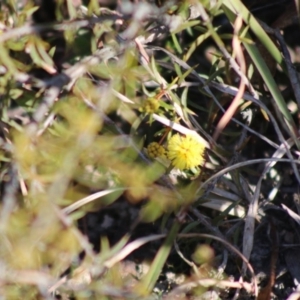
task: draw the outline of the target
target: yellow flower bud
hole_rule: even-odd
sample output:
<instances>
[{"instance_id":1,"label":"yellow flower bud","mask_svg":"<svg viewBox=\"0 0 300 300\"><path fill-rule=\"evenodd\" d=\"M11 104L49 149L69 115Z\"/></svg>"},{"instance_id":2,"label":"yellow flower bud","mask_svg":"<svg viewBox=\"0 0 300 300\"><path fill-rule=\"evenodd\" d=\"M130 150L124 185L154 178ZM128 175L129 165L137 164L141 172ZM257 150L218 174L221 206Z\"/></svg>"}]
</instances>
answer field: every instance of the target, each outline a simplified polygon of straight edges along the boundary
<instances>
[{"instance_id":1,"label":"yellow flower bud","mask_svg":"<svg viewBox=\"0 0 300 300\"><path fill-rule=\"evenodd\" d=\"M160 107L159 100L155 98L148 98L140 109L141 112L144 112L148 114L156 113Z\"/></svg>"},{"instance_id":2,"label":"yellow flower bud","mask_svg":"<svg viewBox=\"0 0 300 300\"><path fill-rule=\"evenodd\" d=\"M163 157L165 154L165 148L156 142L153 142L149 144L147 148L148 155L150 158Z\"/></svg>"}]
</instances>

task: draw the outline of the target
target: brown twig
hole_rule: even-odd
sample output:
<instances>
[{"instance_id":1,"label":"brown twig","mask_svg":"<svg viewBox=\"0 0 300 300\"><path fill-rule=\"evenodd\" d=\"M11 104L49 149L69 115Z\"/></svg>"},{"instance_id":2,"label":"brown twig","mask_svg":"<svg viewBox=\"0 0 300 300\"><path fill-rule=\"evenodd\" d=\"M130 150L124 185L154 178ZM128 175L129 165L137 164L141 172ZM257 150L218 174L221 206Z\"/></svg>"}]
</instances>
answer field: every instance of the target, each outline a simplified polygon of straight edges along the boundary
<instances>
[{"instance_id":1,"label":"brown twig","mask_svg":"<svg viewBox=\"0 0 300 300\"><path fill-rule=\"evenodd\" d=\"M245 81L242 77L241 79L238 92L229 107L225 113L222 117L217 125L213 135L213 138L216 142L220 134L229 122L233 116L237 109L243 96L245 89L246 83ZM234 25L234 36L232 42L233 50L236 56L236 58L240 66L240 69L243 74L246 74L246 64L241 45L239 39L238 35L243 23L242 24L242 19L241 17L237 17L237 18Z\"/></svg>"}]
</instances>

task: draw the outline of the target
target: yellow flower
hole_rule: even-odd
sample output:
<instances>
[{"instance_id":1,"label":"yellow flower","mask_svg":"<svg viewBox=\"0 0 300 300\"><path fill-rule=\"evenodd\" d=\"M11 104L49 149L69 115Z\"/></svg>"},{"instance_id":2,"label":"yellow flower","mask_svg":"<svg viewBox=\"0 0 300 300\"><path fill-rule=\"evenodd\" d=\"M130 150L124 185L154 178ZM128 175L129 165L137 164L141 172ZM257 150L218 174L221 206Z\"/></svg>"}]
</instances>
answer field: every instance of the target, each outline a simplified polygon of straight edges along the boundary
<instances>
[{"instance_id":1,"label":"yellow flower","mask_svg":"<svg viewBox=\"0 0 300 300\"><path fill-rule=\"evenodd\" d=\"M203 164L203 157L205 146L192 135L182 136L178 134L174 134L169 140L167 150L168 148L167 156L172 162L173 166L181 170L190 169L199 165Z\"/></svg>"},{"instance_id":2,"label":"yellow flower","mask_svg":"<svg viewBox=\"0 0 300 300\"><path fill-rule=\"evenodd\" d=\"M157 142L153 142L149 144L147 148L148 154L148 155L150 158L163 157L165 155L165 151L164 147L157 143Z\"/></svg>"}]
</instances>

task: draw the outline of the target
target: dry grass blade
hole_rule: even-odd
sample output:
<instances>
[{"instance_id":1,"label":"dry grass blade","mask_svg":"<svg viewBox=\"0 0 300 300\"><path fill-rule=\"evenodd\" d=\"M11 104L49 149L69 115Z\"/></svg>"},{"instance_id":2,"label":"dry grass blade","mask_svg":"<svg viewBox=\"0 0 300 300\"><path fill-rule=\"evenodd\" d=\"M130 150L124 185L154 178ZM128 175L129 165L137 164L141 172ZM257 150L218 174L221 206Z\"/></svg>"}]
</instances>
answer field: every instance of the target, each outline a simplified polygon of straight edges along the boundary
<instances>
[{"instance_id":1,"label":"dry grass blade","mask_svg":"<svg viewBox=\"0 0 300 300\"><path fill-rule=\"evenodd\" d=\"M282 204L281 204L284 210L287 211L287 212L292 219L297 223L300 225L300 216L296 213L287 207L286 205Z\"/></svg>"},{"instance_id":2,"label":"dry grass blade","mask_svg":"<svg viewBox=\"0 0 300 300\"><path fill-rule=\"evenodd\" d=\"M230 288L239 289L245 289L248 293L252 293L253 289L253 285L251 283L245 282L235 282L223 280L219 280L210 278L204 278L195 281L180 285L180 286L171 291L171 293L167 295L166 299L175 299L172 297L174 297L182 293L186 293L191 291L191 290L200 286L207 287L217 286L221 289L226 289Z\"/></svg>"},{"instance_id":3,"label":"dry grass blade","mask_svg":"<svg viewBox=\"0 0 300 300\"><path fill-rule=\"evenodd\" d=\"M115 189L101 191L88 196L84 198L79 200L72 204L62 209L62 212L66 214L69 214L73 212L79 208L93 201L102 197L110 194L116 192L121 192L125 190L125 188L113 188Z\"/></svg>"},{"instance_id":4,"label":"dry grass blade","mask_svg":"<svg viewBox=\"0 0 300 300\"><path fill-rule=\"evenodd\" d=\"M239 205L233 204L232 202L224 200L214 199L212 197L208 196L207 198L208 202L203 203L199 204L204 207L210 208L217 211L222 212L227 211L230 207L232 208L228 211L228 215L240 218L244 218L246 213L246 212L245 208Z\"/></svg>"},{"instance_id":5,"label":"dry grass blade","mask_svg":"<svg viewBox=\"0 0 300 300\"><path fill-rule=\"evenodd\" d=\"M225 239L208 234L204 234L190 233L188 234L179 234L178 237L182 237L186 238L197 237L210 238L218 241L222 243L231 251L235 254L239 256L243 261L247 267L252 277L253 282L252 291L253 291L255 296L257 296L258 291L257 286L257 282L254 270L253 269L247 258L237 249L228 242Z\"/></svg>"},{"instance_id":6,"label":"dry grass blade","mask_svg":"<svg viewBox=\"0 0 300 300\"><path fill-rule=\"evenodd\" d=\"M160 235L153 235L146 237L141 238L134 241L125 246L122 250L112 257L104 262L104 266L108 268L112 267L114 265L125 258L134 251L142 246L147 243L164 238L167 235L163 234L158 234Z\"/></svg>"},{"instance_id":7,"label":"dry grass blade","mask_svg":"<svg viewBox=\"0 0 300 300\"><path fill-rule=\"evenodd\" d=\"M191 135L195 137L199 140L201 144L204 144L206 148L210 148L210 147L209 143L205 140L195 131L187 128L166 118L162 117L158 115L154 114L153 117L155 120L173 129L174 130L179 132L185 135Z\"/></svg>"}]
</instances>

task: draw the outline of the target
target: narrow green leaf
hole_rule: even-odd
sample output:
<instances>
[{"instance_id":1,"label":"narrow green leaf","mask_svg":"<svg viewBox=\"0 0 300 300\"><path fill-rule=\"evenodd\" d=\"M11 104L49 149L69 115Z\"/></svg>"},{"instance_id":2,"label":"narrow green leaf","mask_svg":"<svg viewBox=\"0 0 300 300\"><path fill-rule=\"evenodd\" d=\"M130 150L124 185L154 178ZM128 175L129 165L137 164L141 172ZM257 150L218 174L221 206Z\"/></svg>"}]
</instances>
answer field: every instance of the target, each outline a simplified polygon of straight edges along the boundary
<instances>
[{"instance_id":1,"label":"narrow green leaf","mask_svg":"<svg viewBox=\"0 0 300 300\"><path fill-rule=\"evenodd\" d=\"M172 32L171 36L175 47L178 53L182 54L182 52L183 52L181 47L175 34L173 33Z\"/></svg>"},{"instance_id":2,"label":"narrow green leaf","mask_svg":"<svg viewBox=\"0 0 300 300\"><path fill-rule=\"evenodd\" d=\"M152 290L158 278L167 259L169 255L174 241L180 228L180 224L177 222L175 222L172 227L167 236L163 244L156 255L154 260L151 265L150 269L146 275L141 282L141 289L148 291L148 292Z\"/></svg>"},{"instance_id":3,"label":"narrow green leaf","mask_svg":"<svg viewBox=\"0 0 300 300\"><path fill-rule=\"evenodd\" d=\"M270 53L275 60L281 67L286 72L286 66L282 56L280 52L274 43L270 38L256 19L249 11L245 6L240 0L224 0L222 6L228 17L228 10L230 10L233 14L242 16L245 23L249 25L250 28L259 40L266 48Z\"/></svg>"}]
</instances>

